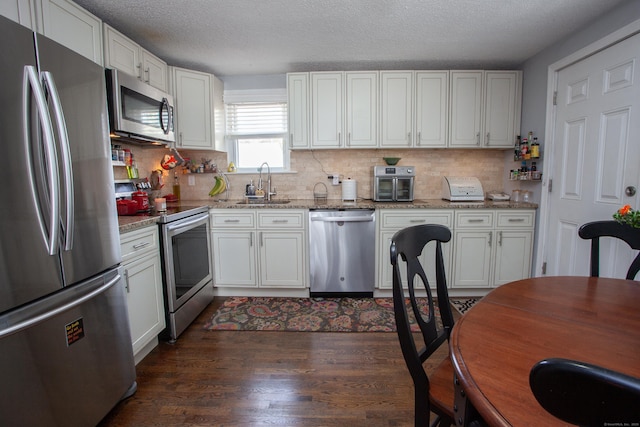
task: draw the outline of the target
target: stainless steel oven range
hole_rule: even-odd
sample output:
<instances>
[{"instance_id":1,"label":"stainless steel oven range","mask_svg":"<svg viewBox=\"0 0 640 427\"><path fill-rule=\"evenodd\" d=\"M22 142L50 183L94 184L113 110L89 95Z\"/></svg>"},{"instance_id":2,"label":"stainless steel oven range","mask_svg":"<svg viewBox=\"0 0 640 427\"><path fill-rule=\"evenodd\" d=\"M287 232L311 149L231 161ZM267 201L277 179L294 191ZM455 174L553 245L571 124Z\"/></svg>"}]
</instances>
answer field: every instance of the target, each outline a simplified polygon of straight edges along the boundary
<instances>
[{"instance_id":1,"label":"stainless steel oven range","mask_svg":"<svg viewBox=\"0 0 640 427\"><path fill-rule=\"evenodd\" d=\"M173 343L213 299L214 295L212 279L211 250L209 216L207 207L183 207L168 208L166 212L160 214L159 224L161 241L162 267L167 323L167 329L164 335Z\"/></svg>"}]
</instances>

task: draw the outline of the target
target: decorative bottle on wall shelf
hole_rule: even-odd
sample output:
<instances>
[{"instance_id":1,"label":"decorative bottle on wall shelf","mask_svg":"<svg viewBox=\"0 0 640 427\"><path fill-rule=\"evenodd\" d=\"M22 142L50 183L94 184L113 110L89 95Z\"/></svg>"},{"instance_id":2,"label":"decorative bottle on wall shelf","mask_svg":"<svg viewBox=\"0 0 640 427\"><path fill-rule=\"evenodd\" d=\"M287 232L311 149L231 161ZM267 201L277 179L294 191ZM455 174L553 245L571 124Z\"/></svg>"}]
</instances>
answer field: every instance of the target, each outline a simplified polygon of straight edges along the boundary
<instances>
[{"instance_id":1,"label":"decorative bottle on wall shelf","mask_svg":"<svg viewBox=\"0 0 640 427\"><path fill-rule=\"evenodd\" d=\"M534 133L530 131L526 137L522 138L518 135L516 138L514 149L514 161L520 162L520 166L516 169L510 171L510 180L521 180L526 181L530 180L537 181L541 180L541 174L537 169L537 162L533 161L540 158L540 144L537 137L534 137Z\"/></svg>"}]
</instances>

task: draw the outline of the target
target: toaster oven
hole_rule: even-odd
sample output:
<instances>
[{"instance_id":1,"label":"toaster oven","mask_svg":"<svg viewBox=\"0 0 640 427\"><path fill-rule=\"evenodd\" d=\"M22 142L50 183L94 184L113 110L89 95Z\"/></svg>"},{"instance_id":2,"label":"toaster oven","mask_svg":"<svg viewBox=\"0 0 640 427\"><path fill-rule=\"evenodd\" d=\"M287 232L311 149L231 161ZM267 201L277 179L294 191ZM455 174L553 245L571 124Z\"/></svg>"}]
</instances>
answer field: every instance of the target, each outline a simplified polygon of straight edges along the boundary
<instances>
[{"instance_id":1,"label":"toaster oven","mask_svg":"<svg viewBox=\"0 0 640 427\"><path fill-rule=\"evenodd\" d=\"M414 201L414 191L415 169L413 166L373 166L373 172L372 199L375 201L386 201L409 202Z\"/></svg>"}]
</instances>

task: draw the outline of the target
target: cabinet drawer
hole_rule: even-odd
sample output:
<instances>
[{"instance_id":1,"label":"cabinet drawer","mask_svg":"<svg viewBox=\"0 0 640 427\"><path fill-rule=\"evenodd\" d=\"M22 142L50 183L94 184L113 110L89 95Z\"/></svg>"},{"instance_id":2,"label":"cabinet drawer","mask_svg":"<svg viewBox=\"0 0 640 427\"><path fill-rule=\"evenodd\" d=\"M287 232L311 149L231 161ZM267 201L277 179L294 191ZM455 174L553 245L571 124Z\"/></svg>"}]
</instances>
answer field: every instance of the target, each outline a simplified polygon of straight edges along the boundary
<instances>
[{"instance_id":1,"label":"cabinet drawer","mask_svg":"<svg viewBox=\"0 0 640 427\"><path fill-rule=\"evenodd\" d=\"M409 209L410 210L400 211L396 210L392 211L384 211L380 212L381 228L400 229L411 226L427 224L436 224L451 227L453 223L453 211L447 210L441 210L435 211L431 210Z\"/></svg>"},{"instance_id":2,"label":"cabinet drawer","mask_svg":"<svg viewBox=\"0 0 640 427\"><path fill-rule=\"evenodd\" d=\"M147 227L142 229L120 234L120 242L122 258L122 261L125 262L152 251L159 251L158 230L156 225L153 226Z\"/></svg>"},{"instance_id":3,"label":"cabinet drawer","mask_svg":"<svg viewBox=\"0 0 640 427\"><path fill-rule=\"evenodd\" d=\"M285 212L275 209L258 213L258 224L259 228L304 228L304 211L289 211Z\"/></svg>"},{"instance_id":4,"label":"cabinet drawer","mask_svg":"<svg viewBox=\"0 0 640 427\"><path fill-rule=\"evenodd\" d=\"M213 229L226 228L255 228L255 214L253 211L239 210L212 210L210 215L211 221L211 226Z\"/></svg>"},{"instance_id":5,"label":"cabinet drawer","mask_svg":"<svg viewBox=\"0 0 640 427\"><path fill-rule=\"evenodd\" d=\"M464 229L493 228L494 212L482 210L483 211L466 212L456 212L455 229Z\"/></svg>"},{"instance_id":6,"label":"cabinet drawer","mask_svg":"<svg viewBox=\"0 0 640 427\"><path fill-rule=\"evenodd\" d=\"M513 210L515 211L508 210L510 211L498 212L497 221L497 226L501 228L532 228L534 225L534 211L527 211Z\"/></svg>"}]
</instances>

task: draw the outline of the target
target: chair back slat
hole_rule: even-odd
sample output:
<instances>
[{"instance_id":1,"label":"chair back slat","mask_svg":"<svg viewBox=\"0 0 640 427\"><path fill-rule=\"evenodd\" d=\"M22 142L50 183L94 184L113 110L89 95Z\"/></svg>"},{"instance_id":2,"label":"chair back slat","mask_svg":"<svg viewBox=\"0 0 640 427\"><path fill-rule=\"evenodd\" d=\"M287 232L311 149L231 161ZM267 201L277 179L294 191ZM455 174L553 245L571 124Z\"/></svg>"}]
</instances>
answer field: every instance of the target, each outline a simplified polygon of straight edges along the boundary
<instances>
[{"instance_id":1,"label":"chair back slat","mask_svg":"<svg viewBox=\"0 0 640 427\"><path fill-rule=\"evenodd\" d=\"M640 228L634 228L628 225L618 223L617 221L610 220L608 221L596 221L584 224L579 229L578 233L581 238L587 240L591 240L590 276L595 277L599 277L600 245L600 237L610 237L619 239L625 241L633 250L640 250ZM636 256L628 270L626 276L626 280L634 280L636 275L640 272L640 251Z\"/></svg>"}]
</instances>

